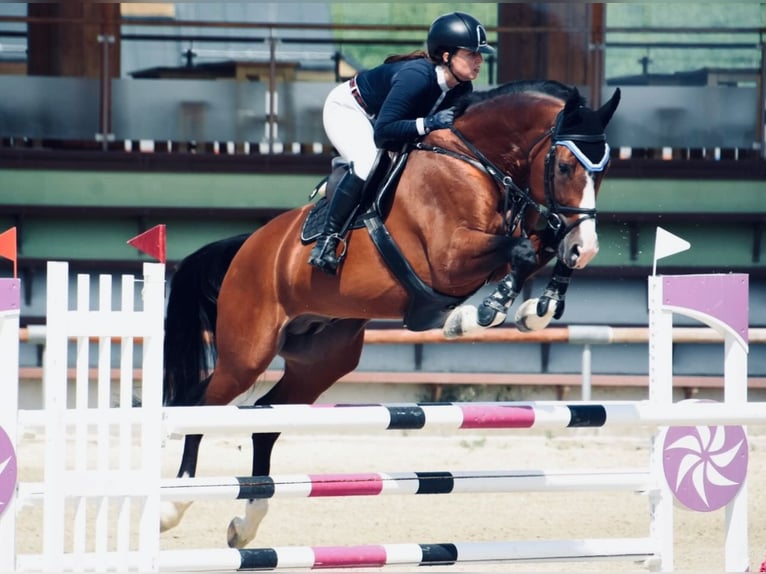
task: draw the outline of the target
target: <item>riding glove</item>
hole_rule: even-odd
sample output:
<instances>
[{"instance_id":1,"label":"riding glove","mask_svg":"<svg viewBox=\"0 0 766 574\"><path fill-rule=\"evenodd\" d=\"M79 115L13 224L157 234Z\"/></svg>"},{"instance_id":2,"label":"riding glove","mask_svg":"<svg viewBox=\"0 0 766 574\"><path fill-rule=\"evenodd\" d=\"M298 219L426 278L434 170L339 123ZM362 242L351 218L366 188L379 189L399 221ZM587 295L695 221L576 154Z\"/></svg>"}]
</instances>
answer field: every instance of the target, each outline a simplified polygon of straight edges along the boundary
<instances>
[{"instance_id":1,"label":"riding glove","mask_svg":"<svg viewBox=\"0 0 766 574\"><path fill-rule=\"evenodd\" d=\"M451 107L446 109L442 110L428 116L424 120L424 125L426 129L426 134L434 130L449 128L453 125L454 119L454 111Z\"/></svg>"}]
</instances>

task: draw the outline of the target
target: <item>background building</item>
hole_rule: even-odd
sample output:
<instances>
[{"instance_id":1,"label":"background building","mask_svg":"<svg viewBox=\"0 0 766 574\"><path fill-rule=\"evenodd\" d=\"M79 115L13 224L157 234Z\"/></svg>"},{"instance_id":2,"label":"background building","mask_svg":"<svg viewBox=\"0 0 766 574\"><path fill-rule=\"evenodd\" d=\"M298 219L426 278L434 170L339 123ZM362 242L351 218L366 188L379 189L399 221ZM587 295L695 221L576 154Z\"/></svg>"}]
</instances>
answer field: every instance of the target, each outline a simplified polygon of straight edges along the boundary
<instances>
[{"instance_id":1,"label":"background building","mask_svg":"<svg viewBox=\"0 0 766 574\"><path fill-rule=\"evenodd\" d=\"M478 88L516 79L548 77L579 86L594 106L620 85L624 98L608 132L614 160L599 197L601 253L589 269L577 274L567 302L566 324L646 325L645 279L650 270L654 230L658 224L692 242L693 248L663 264L663 272L748 272L751 286L751 327L766 327L766 277L762 257L766 218L764 142L764 46L760 31L766 24L764 3L732 3L671 5L606 3L405 3L353 4L313 3L0 3L0 231L15 225L19 231L20 270L25 290L22 323L44 323L45 260L64 259L83 271L116 273L138 269L142 257L124 242L159 222L167 224L170 266L209 241L252 230L281 211L305 204L309 192L327 172L333 153L320 126L323 97L337 82L393 53L419 49L432 17L457 8L476 14L486 25L499 54L485 66ZM535 345L533 350L490 346L481 351L483 369L498 372L579 373L581 349L574 345ZM408 349L366 351L362 368L456 369L466 361L443 348ZM636 346L609 346L594 350L593 371L608 374L638 374L646 371L646 351ZM678 372L704 375L720 370L720 362L705 345L691 345L679 354ZM751 349L751 375L766 377L766 354L758 345ZM29 346L22 358L28 365L40 364L39 349ZM11 272L0 262L0 275Z\"/></svg>"}]
</instances>

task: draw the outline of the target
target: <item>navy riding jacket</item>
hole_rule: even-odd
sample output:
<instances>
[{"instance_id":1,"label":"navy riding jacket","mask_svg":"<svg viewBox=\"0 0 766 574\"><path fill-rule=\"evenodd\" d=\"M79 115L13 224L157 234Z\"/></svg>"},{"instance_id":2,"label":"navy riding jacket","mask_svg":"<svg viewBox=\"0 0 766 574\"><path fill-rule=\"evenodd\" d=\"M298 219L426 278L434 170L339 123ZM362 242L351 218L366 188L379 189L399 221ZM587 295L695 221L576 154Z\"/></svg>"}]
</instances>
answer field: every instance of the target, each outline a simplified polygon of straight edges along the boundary
<instances>
[{"instance_id":1,"label":"navy riding jacket","mask_svg":"<svg viewBox=\"0 0 766 574\"><path fill-rule=\"evenodd\" d=\"M402 144L415 140L423 134L418 132L416 121L435 112L452 106L459 97L473 90L472 82L463 82L448 91L437 107L433 109L443 92L437 80L435 65L425 58L387 63L360 73L355 77L360 94L366 105L366 111L375 117L374 124L374 139L377 147L387 149L399 149Z\"/></svg>"}]
</instances>

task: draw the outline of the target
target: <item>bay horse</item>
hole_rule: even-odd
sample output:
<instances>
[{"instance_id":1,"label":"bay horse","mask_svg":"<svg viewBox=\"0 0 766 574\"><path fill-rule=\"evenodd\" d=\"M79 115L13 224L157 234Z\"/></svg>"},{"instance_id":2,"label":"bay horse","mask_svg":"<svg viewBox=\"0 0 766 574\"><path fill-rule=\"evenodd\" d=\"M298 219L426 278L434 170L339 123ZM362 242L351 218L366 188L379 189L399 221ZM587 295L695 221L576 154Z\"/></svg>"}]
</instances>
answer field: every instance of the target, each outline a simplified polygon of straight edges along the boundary
<instances>
[{"instance_id":1,"label":"bay horse","mask_svg":"<svg viewBox=\"0 0 766 574\"><path fill-rule=\"evenodd\" d=\"M552 81L509 83L484 92L474 92L457 106L454 128L434 131L412 146L386 203L377 202L377 217L367 217L367 229L350 230L345 256L337 277L326 274L307 264L310 246L301 241L302 229L312 204L278 215L253 233L216 242L198 250L180 263L171 284L166 321L164 402L168 406L229 404L252 388L277 354L284 359L284 375L255 404L311 404L341 377L356 368L362 351L365 325L372 319L402 319L417 330L442 325L448 338L501 323L525 281L556 257L552 276L541 298L527 300L515 316L519 329L541 329L564 311L564 297L572 270L584 268L599 250L596 229L596 198L610 155L604 131L620 101L619 88L599 110L589 109L577 89ZM227 535L229 547L245 547L253 538L268 509L267 498L247 501L244 516L232 518ZM252 434L252 476L268 476L271 456L278 434ZM195 475L201 435L187 435L178 477ZM163 502L161 531L177 526L190 503ZM402 258L393 260L378 247L374 238L382 233L397 246ZM489 282L497 287L480 305L459 305ZM410 282L420 286L414 291L401 282L402 268L409 271ZM419 300L430 310L426 318L410 303Z\"/></svg>"}]
</instances>

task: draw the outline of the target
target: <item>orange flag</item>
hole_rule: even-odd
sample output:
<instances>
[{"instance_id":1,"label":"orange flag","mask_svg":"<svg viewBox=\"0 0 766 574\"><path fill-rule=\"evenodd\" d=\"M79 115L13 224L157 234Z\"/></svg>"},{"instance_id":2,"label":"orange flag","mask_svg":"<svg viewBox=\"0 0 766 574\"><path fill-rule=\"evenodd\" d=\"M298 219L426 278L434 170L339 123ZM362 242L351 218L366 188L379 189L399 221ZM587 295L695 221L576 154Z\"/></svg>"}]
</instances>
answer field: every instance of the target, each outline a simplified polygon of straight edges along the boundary
<instances>
[{"instance_id":1,"label":"orange flag","mask_svg":"<svg viewBox=\"0 0 766 574\"><path fill-rule=\"evenodd\" d=\"M158 260L162 263L166 263L166 228L165 224L160 224L133 238L127 241L127 243L142 252Z\"/></svg>"},{"instance_id":2,"label":"orange flag","mask_svg":"<svg viewBox=\"0 0 766 574\"><path fill-rule=\"evenodd\" d=\"M17 232L15 226L0 234L0 257L8 259L13 262L13 277L17 279Z\"/></svg>"}]
</instances>

